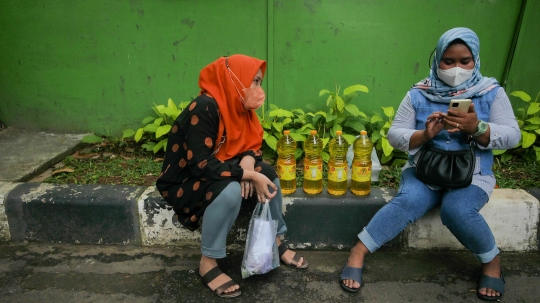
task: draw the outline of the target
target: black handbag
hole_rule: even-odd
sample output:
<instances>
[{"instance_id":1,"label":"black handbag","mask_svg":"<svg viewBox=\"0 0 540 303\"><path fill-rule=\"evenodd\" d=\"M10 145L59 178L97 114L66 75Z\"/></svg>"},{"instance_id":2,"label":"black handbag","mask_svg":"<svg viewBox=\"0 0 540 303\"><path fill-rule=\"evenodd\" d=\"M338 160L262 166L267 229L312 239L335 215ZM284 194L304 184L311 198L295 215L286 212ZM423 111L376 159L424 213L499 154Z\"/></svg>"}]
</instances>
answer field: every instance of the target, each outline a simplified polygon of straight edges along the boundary
<instances>
[{"instance_id":1,"label":"black handbag","mask_svg":"<svg viewBox=\"0 0 540 303\"><path fill-rule=\"evenodd\" d=\"M452 189L467 187L471 184L476 159L474 149L476 145L474 141L470 141L470 145L468 149L453 151L449 151L436 148L433 144L429 143L425 145L422 149L416 165L416 172L417 178L427 184Z\"/></svg>"}]
</instances>

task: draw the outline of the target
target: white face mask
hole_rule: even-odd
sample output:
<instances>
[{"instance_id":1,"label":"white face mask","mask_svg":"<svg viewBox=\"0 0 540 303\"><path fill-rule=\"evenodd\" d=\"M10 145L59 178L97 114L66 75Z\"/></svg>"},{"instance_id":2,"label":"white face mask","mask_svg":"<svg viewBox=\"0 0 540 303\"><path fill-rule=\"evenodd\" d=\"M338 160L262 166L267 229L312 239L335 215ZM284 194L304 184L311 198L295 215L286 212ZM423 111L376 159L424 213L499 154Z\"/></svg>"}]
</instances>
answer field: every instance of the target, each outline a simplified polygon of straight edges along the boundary
<instances>
[{"instance_id":1,"label":"white face mask","mask_svg":"<svg viewBox=\"0 0 540 303\"><path fill-rule=\"evenodd\" d=\"M469 70L458 67L454 67L446 70L439 69L438 67L437 72L438 77L447 84L453 87L455 87L465 82L471 78L474 70L474 68Z\"/></svg>"}]
</instances>

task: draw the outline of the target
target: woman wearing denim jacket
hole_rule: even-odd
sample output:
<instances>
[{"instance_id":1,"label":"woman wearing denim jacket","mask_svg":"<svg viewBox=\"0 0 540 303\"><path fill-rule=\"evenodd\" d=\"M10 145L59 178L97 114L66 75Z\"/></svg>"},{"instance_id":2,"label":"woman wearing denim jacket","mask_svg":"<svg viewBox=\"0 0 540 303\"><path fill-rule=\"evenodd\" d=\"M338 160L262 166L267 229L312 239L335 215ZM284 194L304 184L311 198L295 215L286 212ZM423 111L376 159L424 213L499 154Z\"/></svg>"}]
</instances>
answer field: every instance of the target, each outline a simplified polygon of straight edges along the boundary
<instances>
[{"instance_id":1,"label":"woman wearing denim jacket","mask_svg":"<svg viewBox=\"0 0 540 303\"><path fill-rule=\"evenodd\" d=\"M414 222L435 207L440 207L441 220L457 239L482 262L482 272L476 293L482 300L499 300L504 291L504 278L501 272L499 253L491 230L479 211L487 203L496 183L491 167L493 162L492 149L508 149L514 147L520 140L520 131L507 95L494 78L483 77L480 72L479 39L472 30L465 28L454 28L443 34L438 41L429 76L413 86L401 103L388 134L388 140L392 146L409 154L409 160L403 168L399 191L389 203L379 210L358 236L359 240L353 249L342 271L340 282L343 289L350 292L357 292L362 285L362 270L366 253L373 252L400 233L407 225ZM453 190L426 184L416 177L415 168L422 146L429 142L441 149L456 150L467 148L469 139L476 141L476 161L471 185ZM473 99L467 113L447 109L451 99Z\"/></svg>"}]
</instances>

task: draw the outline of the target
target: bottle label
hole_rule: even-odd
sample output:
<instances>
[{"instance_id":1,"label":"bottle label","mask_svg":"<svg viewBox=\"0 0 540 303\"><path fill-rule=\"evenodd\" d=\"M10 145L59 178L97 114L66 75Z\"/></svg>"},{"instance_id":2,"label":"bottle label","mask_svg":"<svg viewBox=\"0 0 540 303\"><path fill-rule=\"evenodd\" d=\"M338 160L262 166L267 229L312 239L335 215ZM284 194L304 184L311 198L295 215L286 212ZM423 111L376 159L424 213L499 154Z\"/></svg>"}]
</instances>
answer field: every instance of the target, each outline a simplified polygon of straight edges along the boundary
<instances>
[{"instance_id":1,"label":"bottle label","mask_svg":"<svg viewBox=\"0 0 540 303\"><path fill-rule=\"evenodd\" d=\"M371 166L365 167L359 167L353 166L352 173L352 180L359 182L370 182L371 180L372 170Z\"/></svg>"},{"instance_id":2,"label":"bottle label","mask_svg":"<svg viewBox=\"0 0 540 303\"><path fill-rule=\"evenodd\" d=\"M304 170L304 179L312 181L317 181L322 179L322 166L320 165L305 165Z\"/></svg>"},{"instance_id":3,"label":"bottle label","mask_svg":"<svg viewBox=\"0 0 540 303\"><path fill-rule=\"evenodd\" d=\"M347 180L347 167L330 167L328 173L328 180L336 182L342 182Z\"/></svg>"},{"instance_id":4,"label":"bottle label","mask_svg":"<svg viewBox=\"0 0 540 303\"><path fill-rule=\"evenodd\" d=\"M286 181L296 180L296 165L278 165L278 169L277 171L279 179Z\"/></svg>"}]
</instances>

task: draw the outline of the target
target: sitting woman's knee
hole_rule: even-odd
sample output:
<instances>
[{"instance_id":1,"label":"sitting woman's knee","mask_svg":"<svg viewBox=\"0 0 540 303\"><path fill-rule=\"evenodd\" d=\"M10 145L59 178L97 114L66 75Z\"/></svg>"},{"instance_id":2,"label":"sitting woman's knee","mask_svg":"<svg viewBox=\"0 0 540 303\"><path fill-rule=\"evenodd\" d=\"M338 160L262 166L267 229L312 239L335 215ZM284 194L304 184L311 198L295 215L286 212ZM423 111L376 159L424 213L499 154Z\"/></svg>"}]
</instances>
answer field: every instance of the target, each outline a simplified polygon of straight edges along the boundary
<instances>
[{"instance_id":1,"label":"sitting woman's knee","mask_svg":"<svg viewBox=\"0 0 540 303\"><path fill-rule=\"evenodd\" d=\"M219 195L215 200L219 200L219 203L230 208L236 207L238 205L242 203L241 190L240 183L238 182L231 182Z\"/></svg>"}]
</instances>

